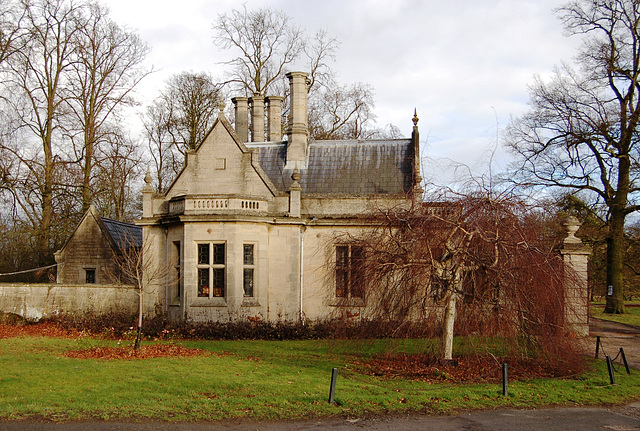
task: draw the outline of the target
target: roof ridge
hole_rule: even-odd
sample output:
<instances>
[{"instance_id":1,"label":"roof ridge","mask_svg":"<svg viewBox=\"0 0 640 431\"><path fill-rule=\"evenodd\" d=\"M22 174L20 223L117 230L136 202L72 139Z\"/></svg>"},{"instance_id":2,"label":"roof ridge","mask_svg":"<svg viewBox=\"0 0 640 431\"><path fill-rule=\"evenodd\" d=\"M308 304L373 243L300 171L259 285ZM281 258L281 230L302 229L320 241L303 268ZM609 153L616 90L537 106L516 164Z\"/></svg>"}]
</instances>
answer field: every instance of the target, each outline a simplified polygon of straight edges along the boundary
<instances>
[{"instance_id":1,"label":"roof ridge","mask_svg":"<svg viewBox=\"0 0 640 431\"><path fill-rule=\"evenodd\" d=\"M126 222L113 219L106 217L100 217L103 221L107 221L119 224L121 224L129 226L133 226L138 227L135 223Z\"/></svg>"}]
</instances>

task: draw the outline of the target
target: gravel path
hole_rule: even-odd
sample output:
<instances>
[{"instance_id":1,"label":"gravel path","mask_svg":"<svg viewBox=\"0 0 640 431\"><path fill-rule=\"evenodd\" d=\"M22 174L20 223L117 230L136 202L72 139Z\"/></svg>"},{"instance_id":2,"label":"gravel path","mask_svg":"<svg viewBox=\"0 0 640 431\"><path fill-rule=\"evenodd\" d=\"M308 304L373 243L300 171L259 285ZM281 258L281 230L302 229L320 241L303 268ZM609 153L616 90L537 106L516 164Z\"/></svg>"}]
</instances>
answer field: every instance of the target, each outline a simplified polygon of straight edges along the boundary
<instances>
[{"instance_id":1,"label":"gravel path","mask_svg":"<svg viewBox=\"0 0 640 431\"><path fill-rule=\"evenodd\" d=\"M600 336L601 346L599 357L603 357L603 353L613 358L618 354L621 348L623 348L627 360L630 366L640 370L640 328L624 324L591 318L590 323L590 337L589 342L592 347L592 351L595 355L596 336Z\"/></svg>"}]
</instances>

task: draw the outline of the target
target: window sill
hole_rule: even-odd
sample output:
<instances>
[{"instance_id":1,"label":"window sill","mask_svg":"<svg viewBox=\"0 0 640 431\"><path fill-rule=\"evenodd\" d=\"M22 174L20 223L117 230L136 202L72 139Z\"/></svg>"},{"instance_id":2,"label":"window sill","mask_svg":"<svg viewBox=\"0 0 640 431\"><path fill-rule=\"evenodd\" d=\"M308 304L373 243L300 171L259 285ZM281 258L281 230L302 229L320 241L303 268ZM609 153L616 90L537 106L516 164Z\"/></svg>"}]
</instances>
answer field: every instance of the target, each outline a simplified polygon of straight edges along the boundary
<instances>
[{"instance_id":1,"label":"window sill","mask_svg":"<svg viewBox=\"0 0 640 431\"><path fill-rule=\"evenodd\" d=\"M193 307L227 307L227 303L225 298L216 297L214 298L198 298L194 299L190 306Z\"/></svg>"},{"instance_id":2,"label":"window sill","mask_svg":"<svg viewBox=\"0 0 640 431\"><path fill-rule=\"evenodd\" d=\"M336 307L365 307L366 305L364 298L339 298L333 297L329 302L329 306Z\"/></svg>"},{"instance_id":3,"label":"window sill","mask_svg":"<svg viewBox=\"0 0 640 431\"><path fill-rule=\"evenodd\" d=\"M251 299L244 299L241 306L244 307L261 307L261 305L257 300Z\"/></svg>"}]
</instances>

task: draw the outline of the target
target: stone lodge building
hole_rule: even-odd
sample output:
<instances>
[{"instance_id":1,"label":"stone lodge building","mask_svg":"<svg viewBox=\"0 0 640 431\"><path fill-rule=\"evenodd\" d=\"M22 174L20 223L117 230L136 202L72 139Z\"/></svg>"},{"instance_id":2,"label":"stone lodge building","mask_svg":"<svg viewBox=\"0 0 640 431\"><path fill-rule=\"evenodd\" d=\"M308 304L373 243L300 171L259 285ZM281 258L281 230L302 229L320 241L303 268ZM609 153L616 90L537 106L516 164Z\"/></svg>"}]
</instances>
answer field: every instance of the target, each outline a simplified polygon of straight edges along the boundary
<instances>
[{"instance_id":1,"label":"stone lodge building","mask_svg":"<svg viewBox=\"0 0 640 431\"><path fill-rule=\"evenodd\" d=\"M95 208L91 206L85 214L72 234L63 247L55 253L55 259L58 264L56 282L62 284L108 284L115 283L118 276L114 259L127 247L142 247L142 229L135 225L105 218L99 216Z\"/></svg>"},{"instance_id":2,"label":"stone lodge building","mask_svg":"<svg viewBox=\"0 0 640 431\"><path fill-rule=\"evenodd\" d=\"M356 233L364 228L358 215L384 207L408 203L413 193L421 195L419 165L419 141L416 116L411 139L321 141L309 140L307 120L307 73L293 72L287 74L290 84L290 112L285 141L281 135L281 97L235 97L235 130L221 111L210 132L197 148L186 153L183 169L164 193L154 193L149 174L143 192L143 217L137 222L150 246L150 259L171 264L174 277L168 282L157 286L147 301L148 310L162 308L172 320L215 321L255 318L269 321L315 319L329 316L338 306L356 309L365 305L362 293L351 278L349 268L359 257L360 250L338 239L346 232Z\"/></svg>"}]
</instances>

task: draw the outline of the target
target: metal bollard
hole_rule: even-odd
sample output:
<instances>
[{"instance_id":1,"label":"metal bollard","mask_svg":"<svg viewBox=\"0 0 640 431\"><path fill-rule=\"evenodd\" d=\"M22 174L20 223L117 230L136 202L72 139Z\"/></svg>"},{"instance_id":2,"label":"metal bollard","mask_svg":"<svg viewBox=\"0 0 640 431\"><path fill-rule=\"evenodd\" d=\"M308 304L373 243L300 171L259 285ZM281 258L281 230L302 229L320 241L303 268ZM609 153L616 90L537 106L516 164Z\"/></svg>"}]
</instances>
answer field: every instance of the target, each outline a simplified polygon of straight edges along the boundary
<instances>
[{"instance_id":1,"label":"metal bollard","mask_svg":"<svg viewBox=\"0 0 640 431\"><path fill-rule=\"evenodd\" d=\"M626 359L626 356L624 352L624 350L621 346L620 351L620 352L627 374L630 374L630 369L628 363Z\"/></svg>"},{"instance_id":2,"label":"metal bollard","mask_svg":"<svg viewBox=\"0 0 640 431\"><path fill-rule=\"evenodd\" d=\"M338 371L337 368L333 368L332 371L330 388L329 399L329 403L332 404L334 403L335 388L336 384L337 375Z\"/></svg>"},{"instance_id":3,"label":"metal bollard","mask_svg":"<svg viewBox=\"0 0 640 431\"><path fill-rule=\"evenodd\" d=\"M610 357L608 356L606 356L606 360L607 364L609 377L610 379L610 383L611 385L615 385L615 378L614 374L613 365Z\"/></svg>"},{"instance_id":4,"label":"metal bollard","mask_svg":"<svg viewBox=\"0 0 640 431\"><path fill-rule=\"evenodd\" d=\"M505 362L502 366L503 391L502 391L504 396L508 398L508 366Z\"/></svg>"},{"instance_id":5,"label":"metal bollard","mask_svg":"<svg viewBox=\"0 0 640 431\"><path fill-rule=\"evenodd\" d=\"M596 341L596 346L595 357L597 360L598 356L600 347L600 336L597 336Z\"/></svg>"}]
</instances>

